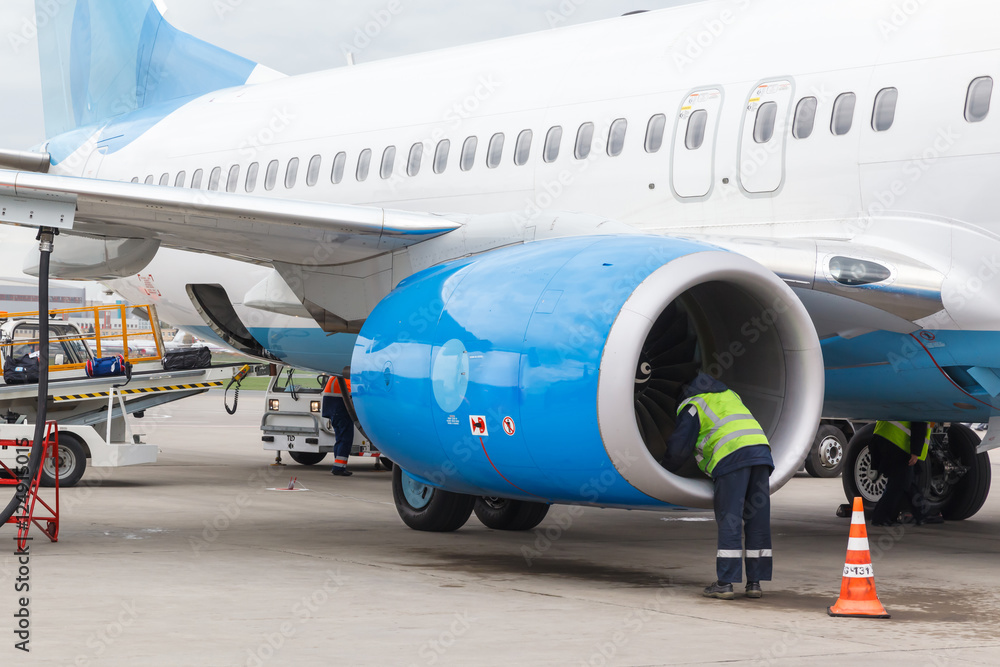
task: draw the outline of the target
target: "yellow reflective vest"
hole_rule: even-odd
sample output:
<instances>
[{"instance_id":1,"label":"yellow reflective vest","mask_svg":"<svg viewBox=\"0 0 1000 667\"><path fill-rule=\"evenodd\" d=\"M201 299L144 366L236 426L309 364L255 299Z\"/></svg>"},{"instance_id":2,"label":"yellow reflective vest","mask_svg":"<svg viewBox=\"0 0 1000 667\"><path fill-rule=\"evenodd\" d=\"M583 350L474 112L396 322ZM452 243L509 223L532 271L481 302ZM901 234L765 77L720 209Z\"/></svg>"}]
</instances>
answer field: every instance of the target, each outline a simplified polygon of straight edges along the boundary
<instances>
[{"instance_id":1,"label":"yellow reflective vest","mask_svg":"<svg viewBox=\"0 0 1000 667\"><path fill-rule=\"evenodd\" d=\"M911 428L911 422L907 421L877 421L874 434L884 438L898 447L908 454L914 454L910 450ZM921 451L918 456L918 460L922 461L926 460L931 436L931 429L929 424L928 426Z\"/></svg>"},{"instance_id":2,"label":"yellow reflective vest","mask_svg":"<svg viewBox=\"0 0 1000 667\"><path fill-rule=\"evenodd\" d=\"M730 389L723 392L706 393L693 396L680 404L677 411L678 415L689 406L693 406L697 409L700 420L700 427L695 452L696 461L700 469L710 476L718 463L724 458L740 448L758 445L770 446L760 425L745 406L738 395Z\"/></svg>"}]
</instances>

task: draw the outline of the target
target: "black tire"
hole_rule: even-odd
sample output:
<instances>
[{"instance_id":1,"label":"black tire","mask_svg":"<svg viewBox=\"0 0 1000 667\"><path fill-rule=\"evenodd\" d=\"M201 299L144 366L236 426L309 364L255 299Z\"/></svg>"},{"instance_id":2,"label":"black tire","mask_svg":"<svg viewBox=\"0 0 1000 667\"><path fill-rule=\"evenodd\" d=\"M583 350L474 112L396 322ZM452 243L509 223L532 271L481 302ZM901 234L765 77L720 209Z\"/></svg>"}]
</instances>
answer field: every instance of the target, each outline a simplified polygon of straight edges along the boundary
<instances>
[{"instance_id":1,"label":"black tire","mask_svg":"<svg viewBox=\"0 0 1000 667\"><path fill-rule=\"evenodd\" d=\"M980 439L971 430L960 424L952 424L948 431L949 454L957 462L970 469L953 484L943 483L944 469L932 453L921 466L920 480L926 502L923 513L931 517L939 512L947 520L961 520L973 516L984 504L991 485L991 471L988 454L975 454ZM869 424L860 430L850 441L845 459L842 479L844 491L849 501L856 496L863 497L865 509L873 509L885 485L885 478L880 475L873 477L868 476L869 460L868 445L873 437L875 425Z\"/></svg>"},{"instance_id":2,"label":"black tire","mask_svg":"<svg viewBox=\"0 0 1000 667\"><path fill-rule=\"evenodd\" d=\"M327 454L326 452L314 452L292 451L288 451L289 456L296 462L302 465L311 466L316 465L323 461Z\"/></svg>"},{"instance_id":3,"label":"black tire","mask_svg":"<svg viewBox=\"0 0 1000 667\"><path fill-rule=\"evenodd\" d=\"M550 507L548 504L491 497L480 497L475 500L474 511L479 520L487 527L495 530L523 531L535 528L545 517Z\"/></svg>"},{"instance_id":4,"label":"black tire","mask_svg":"<svg viewBox=\"0 0 1000 667\"><path fill-rule=\"evenodd\" d=\"M949 427L948 434L952 454L964 466L970 467L968 471L953 487L952 497L942 510L942 516L947 520L964 520L974 515L981 509L987 498L991 485L991 468L989 456L986 452L977 454L976 450L981 441L978 435L964 424L953 424Z\"/></svg>"},{"instance_id":5,"label":"black tire","mask_svg":"<svg viewBox=\"0 0 1000 667\"><path fill-rule=\"evenodd\" d=\"M821 425L818 430L809 454L805 462L805 468L809 475L816 478L832 478L840 475L844 467L845 457L848 442L846 436L839 428L829 425Z\"/></svg>"},{"instance_id":6,"label":"black tire","mask_svg":"<svg viewBox=\"0 0 1000 667\"><path fill-rule=\"evenodd\" d=\"M59 484L61 488L69 488L75 486L83 476L87 465L86 453L82 445L76 437L66 432L60 432L58 436L59 442ZM45 487L55 487L55 471L51 457L42 462L41 471L41 485Z\"/></svg>"},{"instance_id":7,"label":"black tire","mask_svg":"<svg viewBox=\"0 0 1000 667\"><path fill-rule=\"evenodd\" d=\"M405 524L412 529L431 532L452 532L462 527L468 520L474 508L476 497L447 491L423 485L407 477L407 490L404 490L403 470L397 464L393 469L392 487L394 500L397 511ZM421 495L420 503L412 503L407 498L407 493Z\"/></svg>"},{"instance_id":8,"label":"black tire","mask_svg":"<svg viewBox=\"0 0 1000 667\"><path fill-rule=\"evenodd\" d=\"M862 497L866 510L873 508L881 496L886 484L886 478L871 469L868 447L874 436L875 424L868 424L858 431L848 444L843 461L842 472L842 483L846 498L850 503L856 497Z\"/></svg>"},{"instance_id":9,"label":"black tire","mask_svg":"<svg viewBox=\"0 0 1000 667\"><path fill-rule=\"evenodd\" d=\"M394 463L387 457L383 456L379 456L377 460L380 465L387 471L392 471L394 467Z\"/></svg>"}]
</instances>

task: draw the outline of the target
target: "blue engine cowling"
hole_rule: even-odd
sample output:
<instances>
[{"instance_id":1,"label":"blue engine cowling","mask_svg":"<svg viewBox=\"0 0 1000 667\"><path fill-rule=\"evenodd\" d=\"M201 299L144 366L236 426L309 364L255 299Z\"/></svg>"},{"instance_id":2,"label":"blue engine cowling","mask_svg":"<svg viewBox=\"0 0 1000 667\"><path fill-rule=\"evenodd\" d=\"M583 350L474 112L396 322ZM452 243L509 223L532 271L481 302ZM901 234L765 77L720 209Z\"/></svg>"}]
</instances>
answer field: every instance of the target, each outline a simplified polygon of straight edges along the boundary
<instances>
[{"instance_id":1,"label":"blue engine cowling","mask_svg":"<svg viewBox=\"0 0 1000 667\"><path fill-rule=\"evenodd\" d=\"M700 474L684 477L667 472L657 464L676 409L669 394L679 388L679 376L704 368L739 392L769 434L776 465L771 490L778 488L801 466L817 426L823 395L823 363L814 327L800 302L780 279L748 258L694 242L645 235L558 239L511 247L434 267L408 278L375 308L359 335L352 361L352 392L359 419L379 449L411 475L434 486L462 493L536 501L651 508L668 504L711 507L712 484Z\"/></svg>"}]
</instances>

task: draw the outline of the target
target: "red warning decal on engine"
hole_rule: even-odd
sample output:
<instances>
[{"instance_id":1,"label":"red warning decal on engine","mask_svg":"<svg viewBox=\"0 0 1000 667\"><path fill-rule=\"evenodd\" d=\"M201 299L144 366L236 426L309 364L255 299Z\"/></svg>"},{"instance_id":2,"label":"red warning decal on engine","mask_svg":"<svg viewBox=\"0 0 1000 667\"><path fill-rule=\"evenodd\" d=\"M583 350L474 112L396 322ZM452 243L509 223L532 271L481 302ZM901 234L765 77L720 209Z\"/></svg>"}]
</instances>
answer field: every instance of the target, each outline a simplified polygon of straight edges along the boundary
<instances>
[{"instance_id":1,"label":"red warning decal on engine","mask_svg":"<svg viewBox=\"0 0 1000 667\"><path fill-rule=\"evenodd\" d=\"M488 433L485 416L470 416L470 423L471 431L474 436L488 436Z\"/></svg>"},{"instance_id":2,"label":"red warning decal on engine","mask_svg":"<svg viewBox=\"0 0 1000 667\"><path fill-rule=\"evenodd\" d=\"M504 418L503 423L503 428L505 432L508 436L513 436L515 432L515 423L513 419L509 416Z\"/></svg>"}]
</instances>

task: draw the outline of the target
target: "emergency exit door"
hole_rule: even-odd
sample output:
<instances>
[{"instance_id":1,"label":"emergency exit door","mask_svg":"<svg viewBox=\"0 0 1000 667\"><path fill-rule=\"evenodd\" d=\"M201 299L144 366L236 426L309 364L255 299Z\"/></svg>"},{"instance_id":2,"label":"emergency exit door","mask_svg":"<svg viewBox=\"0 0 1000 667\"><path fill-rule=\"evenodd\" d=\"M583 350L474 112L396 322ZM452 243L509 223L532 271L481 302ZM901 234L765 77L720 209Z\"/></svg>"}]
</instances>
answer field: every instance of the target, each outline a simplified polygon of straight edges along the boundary
<instances>
[{"instance_id":1,"label":"emergency exit door","mask_svg":"<svg viewBox=\"0 0 1000 667\"><path fill-rule=\"evenodd\" d=\"M708 196L714 179L714 162L718 120L722 101L722 92L716 88L692 91L684 101L678 114L674 132L671 181L674 192L680 198L696 198Z\"/></svg>"},{"instance_id":2,"label":"emergency exit door","mask_svg":"<svg viewBox=\"0 0 1000 667\"><path fill-rule=\"evenodd\" d=\"M788 134L787 129L793 90L791 82L786 79L760 83L750 95L745 106L743 126L741 135L739 160L741 185L747 193L767 193L776 191L782 184L784 175L785 145Z\"/></svg>"}]
</instances>

